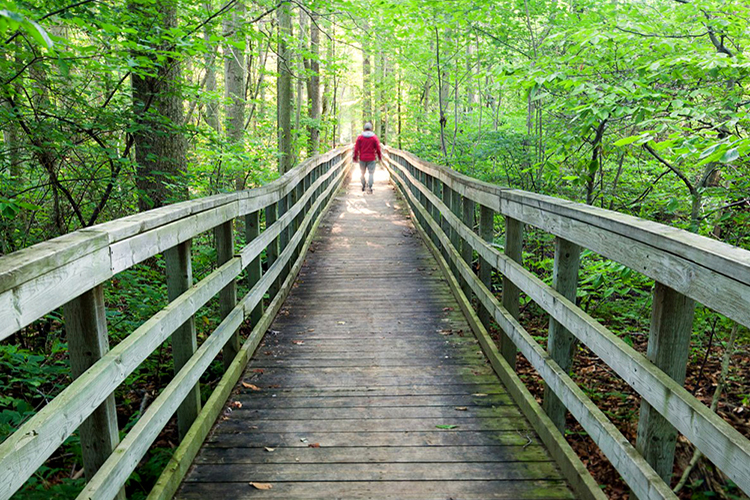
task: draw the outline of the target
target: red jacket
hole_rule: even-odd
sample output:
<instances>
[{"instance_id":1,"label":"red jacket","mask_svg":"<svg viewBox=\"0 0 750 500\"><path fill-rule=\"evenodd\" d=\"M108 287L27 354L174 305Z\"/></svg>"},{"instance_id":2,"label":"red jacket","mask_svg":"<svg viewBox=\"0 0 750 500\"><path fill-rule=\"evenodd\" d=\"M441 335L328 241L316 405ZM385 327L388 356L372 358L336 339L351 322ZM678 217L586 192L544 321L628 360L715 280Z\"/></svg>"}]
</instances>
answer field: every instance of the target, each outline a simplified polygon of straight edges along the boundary
<instances>
[{"instance_id":1,"label":"red jacket","mask_svg":"<svg viewBox=\"0 0 750 500\"><path fill-rule=\"evenodd\" d=\"M382 161L382 156L380 144L378 137L372 131L366 131L356 139L353 157L354 161L360 161L369 162L378 159Z\"/></svg>"}]
</instances>

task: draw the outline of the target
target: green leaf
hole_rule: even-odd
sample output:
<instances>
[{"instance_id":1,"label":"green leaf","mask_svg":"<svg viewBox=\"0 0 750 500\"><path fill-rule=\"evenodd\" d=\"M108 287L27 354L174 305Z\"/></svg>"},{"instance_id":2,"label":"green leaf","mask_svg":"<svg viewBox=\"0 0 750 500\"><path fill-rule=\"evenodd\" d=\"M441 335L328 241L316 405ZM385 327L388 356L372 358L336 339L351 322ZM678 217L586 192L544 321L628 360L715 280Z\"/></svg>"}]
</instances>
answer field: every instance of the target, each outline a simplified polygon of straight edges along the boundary
<instances>
[{"instance_id":1,"label":"green leaf","mask_svg":"<svg viewBox=\"0 0 750 500\"><path fill-rule=\"evenodd\" d=\"M454 429L458 427L458 425L454 425L453 424L449 425L436 425L436 428L440 429L444 429L449 430Z\"/></svg>"},{"instance_id":2,"label":"green leaf","mask_svg":"<svg viewBox=\"0 0 750 500\"><path fill-rule=\"evenodd\" d=\"M739 157L739 152L737 148L732 148L724 152L724 153L720 160L723 163L729 163L734 161L738 159Z\"/></svg>"}]
</instances>

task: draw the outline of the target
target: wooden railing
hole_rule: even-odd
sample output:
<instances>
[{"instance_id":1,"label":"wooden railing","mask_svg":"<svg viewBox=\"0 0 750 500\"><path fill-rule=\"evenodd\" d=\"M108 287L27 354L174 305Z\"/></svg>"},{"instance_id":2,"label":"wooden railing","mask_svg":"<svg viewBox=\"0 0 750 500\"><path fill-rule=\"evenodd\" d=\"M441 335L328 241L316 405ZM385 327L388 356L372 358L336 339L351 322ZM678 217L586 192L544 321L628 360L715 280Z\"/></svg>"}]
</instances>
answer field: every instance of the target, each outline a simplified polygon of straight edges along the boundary
<instances>
[{"instance_id":1,"label":"wooden railing","mask_svg":"<svg viewBox=\"0 0 750 500\"><path fill-rule=\"evenodd\" d=\"M87 484L78 499L124 498L122 487L172 415L176 412L181 443L149 498L171 498L254 350L286 297L322 214L349 171L351 152L347 147L310 159L265 187L175 204L85 229L0 258L0 341L61 306L74 381L0 445L0 499L7 500L74 431L79 430ZM169 304L109 351L102 283L132 266L163 252L166 263ZM120 442L113 392L151 353L171 337L176 374ZM192 237L214 230L219 268L193 286L190 251ZM193 316L217 294L223 321L198 348ZM202 409L198 380L221 350L226 373ZM233 227L239 217L243 217L247 243L238 254L234 252ZM236 279L245 268L249 293L237 301ZM238 329L249 317L253 330L241 346ZM262 300L267 293L271 300L264 313ZM261 253L266 251L266 271L262 272ZM264 214L265 228L261 231L261 210Z\"/></svg>"},{"instance_id":2,"label":"wooden railing","mask_svg":"<svg viewBox=\"0 0 750 500\"><path fill-rule=\"evenodd\" d=\"M677 498L669 487L677 433L681 433L746 493L750 493L750 441L683 388L696 301L746 326L750 326L750 252L681 230L602 209L480 182L444 167L430 164L408 153L389 148L387 161L389 172L409 204L417 222L450 277L467 317L477 317L470 304L473 296L479 305L478 320L472 325L489 359L582 497L595 497L579 474L581 465L556 429L564 430L566 409L574 416L640 499ZM586 248L656 280L647 356L641 354L575 305L580 248ZM632 445L574 382L569 373L576 341L582 342L642 397L636 447ZM556 236L553 287L548 285L521 265L524 226L528 224ZM547 351L518 323L520 291L551 315ZM513 371L517 350L522 353L546 383L542 413ZM501 252L492 244L495 213L505 218L505 247ZM497 300L491 288L491 268L502 274L502 302ZM499 350L486 332L490 316L502 330ZM471 268L475 253L480 262L478 277Z\"/></svg>"}]
</instances>

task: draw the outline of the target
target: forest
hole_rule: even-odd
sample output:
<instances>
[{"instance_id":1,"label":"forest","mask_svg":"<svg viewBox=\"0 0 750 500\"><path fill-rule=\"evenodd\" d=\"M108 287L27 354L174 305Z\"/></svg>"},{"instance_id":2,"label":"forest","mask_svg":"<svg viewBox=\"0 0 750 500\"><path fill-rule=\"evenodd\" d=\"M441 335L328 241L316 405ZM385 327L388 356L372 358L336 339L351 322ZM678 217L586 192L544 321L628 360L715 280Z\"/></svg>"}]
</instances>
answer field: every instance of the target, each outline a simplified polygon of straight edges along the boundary
<instances>
[{"instance_id":1,"label":"forest","mask_svg":"<svg viewBox=\"0 0 750 500\"><path fill-rule=\"evenodd\" d=\"M265 185L309 157L352 142L368 120L383 143L487 182L570 200L666 224L750 250L750 4L745 0L214 0L32 0L4 3L0 15L0 256L77 230L176 202ZM70 383L63 322L54 312L0 343L0 442ZM746 436L750 436L750 336L744 328L701 305L696 311L686 387ZM645 353L653 280L585 250L578 293L580 307ZM107 318L113 345L166 304L166 287L141 286L146 282L164 282L164 261L156 257L120 274L106 286ZM574 378L629 439L636 440L638 396L584 348L579 348ZM13 498L74 498L84 485L78 438L74 434ZM154 354L119 387L116 398L121 430L132 427L172 374L167 345ZM683 439L679 442L674 484L680 498L747 498ZM610 498L629 498L627 485L572 419L566 437ZM177 441L174 424L164 431L127 484L128 498L144 498L171 455ZM540 277L551 282L555 240L550 235L529 230L523 260ZM215 269L216 253L208 235L193 245L194 275L199 279ZM520 311L529 329L545 341L547 316L530 301ZM200 337L218 324L215 305L196 319ZM521 362L521 375L540 397L543 388L535 371ZM202 383L209 389L220 374L219 365ZM502 224L496 224L496 243L504 243Z\"/></svg>"}]
</instances>

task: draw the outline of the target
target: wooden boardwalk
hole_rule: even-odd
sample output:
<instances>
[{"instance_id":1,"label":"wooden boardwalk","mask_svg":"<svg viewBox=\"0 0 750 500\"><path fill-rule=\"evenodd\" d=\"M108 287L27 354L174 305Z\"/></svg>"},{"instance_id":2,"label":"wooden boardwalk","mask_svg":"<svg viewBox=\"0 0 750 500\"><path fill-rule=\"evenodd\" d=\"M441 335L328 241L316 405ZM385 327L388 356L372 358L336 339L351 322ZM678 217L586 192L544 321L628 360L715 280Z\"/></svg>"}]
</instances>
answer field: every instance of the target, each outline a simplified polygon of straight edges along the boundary
<instances>
[{"instance_id":1,"label":"wooden boardwalk","mask_svg":"<svg viewBox=\"0 0 750 500\"><path fill-rule=\"evenodd\" d=\"M311 252L288 299L249 366L223 417L209 436L176 498L209 500L255 498L386 499L551 499L574 498L558 469L485 360L435 262L405 214L380 168L373 195L361 193L357 172L322 223ZM255 489L250 482L271 484L271 490Z\"/></svg>"}]
</instances>

